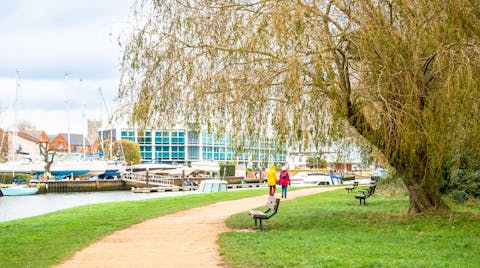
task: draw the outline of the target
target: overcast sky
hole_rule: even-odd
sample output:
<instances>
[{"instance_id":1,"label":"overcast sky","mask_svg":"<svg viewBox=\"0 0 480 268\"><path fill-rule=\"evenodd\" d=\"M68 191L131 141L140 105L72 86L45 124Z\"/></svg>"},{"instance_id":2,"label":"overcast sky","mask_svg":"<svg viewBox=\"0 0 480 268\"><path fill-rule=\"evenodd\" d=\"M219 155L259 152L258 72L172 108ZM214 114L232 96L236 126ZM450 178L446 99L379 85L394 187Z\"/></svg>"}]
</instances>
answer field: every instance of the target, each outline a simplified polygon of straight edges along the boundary
<instances>
[{"instance_id":1,"label":"overcast sky","mask_svg":"<svg viewBox=\"0 0 480 268\"><path fill-rule=\"evenodd\" d=\"M67 131L70 125L70 133L82 133L82 113L86 119L107 120L107 110L109 114L115 109L113 100L117 92L120 73L120 51L117 38L121 31L128 28L128 18L131 6L135 0L45 0L41 1L29 0L0 0L0 128L12 130L15 124L15 113L18 121L24 120L32 124L39 130L45 130L49 135ZM17 99L16 70L19 70L19 94ZM107 103L107 109L100 98L99 87Z\"/></svg>"}]
</instances>

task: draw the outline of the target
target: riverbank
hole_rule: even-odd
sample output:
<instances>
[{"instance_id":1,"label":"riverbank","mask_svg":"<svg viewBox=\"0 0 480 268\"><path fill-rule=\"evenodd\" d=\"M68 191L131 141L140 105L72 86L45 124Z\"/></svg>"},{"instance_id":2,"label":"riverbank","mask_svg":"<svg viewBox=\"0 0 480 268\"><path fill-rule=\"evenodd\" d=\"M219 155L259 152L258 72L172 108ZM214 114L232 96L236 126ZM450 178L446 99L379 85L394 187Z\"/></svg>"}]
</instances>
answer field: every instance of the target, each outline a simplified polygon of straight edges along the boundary
<instances>
[{"instance_id":1,"label":"riverbank","mask_svg":"<svg viewBox=\"0 0 480 268\"><path fill-rule=\"evenodd\" d=\"M64 209L80 206L102 203L112 202L131 201L156 198L161 198L186 195L196 193L192 191L178 192L152 193L134 193L128 190L122 191L112 191L90 192L56 193L41 194L25 196L8 196L0 197L0 222L36 216Z\"/></svg>"}]
</instances>

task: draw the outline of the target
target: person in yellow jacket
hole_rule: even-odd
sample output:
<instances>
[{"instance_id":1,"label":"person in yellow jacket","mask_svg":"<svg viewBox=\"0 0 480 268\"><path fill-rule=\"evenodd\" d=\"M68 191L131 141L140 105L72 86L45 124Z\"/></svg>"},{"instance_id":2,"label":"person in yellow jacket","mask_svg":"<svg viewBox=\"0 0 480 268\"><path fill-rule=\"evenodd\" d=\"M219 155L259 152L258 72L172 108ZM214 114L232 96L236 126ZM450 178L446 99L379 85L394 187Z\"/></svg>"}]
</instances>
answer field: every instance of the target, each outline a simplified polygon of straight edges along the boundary
<instances>
[{"instance_id":1,"label":"person in yellow jacket","mask_svg":"<svg viewBox=\"0 0 480 268\"><path fill-rule=\"evenodd\" d=\"M274 165L271 165L266 173L267 179L267 183L269 187L269 192L270 196L272 196L274 195L276 190L277 176L276 170Z\"/></svg>"}]
</instances>

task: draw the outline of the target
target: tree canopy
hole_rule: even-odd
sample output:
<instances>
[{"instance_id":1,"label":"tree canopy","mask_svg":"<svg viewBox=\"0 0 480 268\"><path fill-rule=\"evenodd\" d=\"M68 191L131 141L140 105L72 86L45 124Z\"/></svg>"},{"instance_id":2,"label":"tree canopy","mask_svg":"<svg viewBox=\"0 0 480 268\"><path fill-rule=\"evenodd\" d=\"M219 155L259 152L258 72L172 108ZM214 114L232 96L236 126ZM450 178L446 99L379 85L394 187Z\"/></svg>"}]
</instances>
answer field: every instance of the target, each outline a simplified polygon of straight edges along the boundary
<instances>
[{"instance_id":1,"label":"tree canopy","mask_svg":"<svg viewBox=\"0 0 480 268\"><path fill-rule=\"evenodd\" d=\"M134 28L120 40L123 48L123 74L119 93L132 122L142 126L167 126L179 121L241 136L254 137L269 135L292 146L323 145L346 135L366 144L373 145L401 175L409 191L411 212L449 209L440 196L438 186L451 168L456 166L465 155L478 160L480 137L479 107L480 59L480 2L465 0L438 1L390 0L336 0L316 1L224 0L148 1L140 1L134 10Z\"/></svg>"},{"instance_id":2,"label":"tree canopy","mask_svg":"<svg viewBox=\"0 0 480 268\"><path fill-rule=\"evenodd\" d=\"M120 141L116 141L112 143L111 140L105 140L102 146L105 156L110 159L124 159L128 165L135 164L139 164L141 161L140 147L138 143L133 142L129 140L121 139Z\"/></svg>"}]
</instances>

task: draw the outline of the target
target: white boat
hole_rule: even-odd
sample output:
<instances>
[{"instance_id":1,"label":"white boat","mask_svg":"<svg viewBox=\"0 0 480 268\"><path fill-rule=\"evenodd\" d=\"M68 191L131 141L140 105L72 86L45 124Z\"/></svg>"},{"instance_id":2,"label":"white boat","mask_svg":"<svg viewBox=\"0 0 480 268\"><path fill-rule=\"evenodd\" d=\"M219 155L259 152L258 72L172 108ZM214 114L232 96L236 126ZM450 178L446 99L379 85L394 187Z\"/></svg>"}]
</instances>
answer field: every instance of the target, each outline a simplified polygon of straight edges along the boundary
<instances>
[{"instance_id":1,"label":"white boat","mask_svg":"<svg viewBox=\"0 0 480 268\"><path fill-rule=\"evenodd\" d=\"M332 179L329 174L317 173L309 173L305 178L304 176L303 183L305 185L334 185L334 183Z\"/></svg>"},{"instance_id":2,"label":"white boat","mask_svg":"<svg viewBox=\"0 0 480 268\"><path fill-rule=\"evenodd\" d=\"M373 178L385 178L389 172L384 169L379 168L375 170L374 171L371 176Z\"/></svg>"},{"instance_id":3,"label":"white boat","mask_svg":"<svg viewBox=\"0 0 480 268\"><path fill-rule=\"evenodd\" d=\"M25 185L15 185L17 186L13 186L5 188L0 188L0 190L4 196L14 196L29 195L33 195L37 193L39 189L35 187L29 187Z\"/></svg>"},{"instance_id":4,"label":"white boat","mask_svg":"<svg viewBox=\"0 0 480 268\"><path fill-rule=\"evenodd\" d=\"M86 175L89 171L89 166L87 162L83 162L79 161L80 162L54 162L50 169L50 174L56 178L54 179L64 179L67 177L73 177L76 175ZM40 175L44 174L44 165L39 166L41 167L37 167L32 170L35 175Z\"/></svg>"},{"instance_id":5,"label":"white boat","mask_svg":"<svg viewBox=\"0 0 480 268\"><path fill-rule=\"evenodd\" d=\"M296 184L294 185L302 184L305 178L307 177L308 173L304 172L299 172L294 175L290 177L290 180L291 184Z\"/></svg>"},{"instance_id":6,"label":"white boat","mask_svg":"<svg viewBox=\"0 0 480 268\"><path fill-rule=\"evenodd\" d=\"M12 161L4 163L0 163L0 173L19 173L28 174L32 172L33 167L33 163L29 160L25 159L25 160L16 161Z\"/></svg>"},{"instance_id":7,"label":"white boat","mask_svg":"<svg viewBox=\"0 0 480 268\"><path fill-rule=\"evenodd\" d=\"M179 167L178 165L165 164L153 163L142 163L144 164L139 164L128 166L126 169L129 171L136 172L145 171L148 169L149 171L156 170L162 170L175 169Z\"/></svg>"},{"instance_id":8,"label":"white boat","mask_svg":"<svg viewBox=\"0 0 480 268\"><path fill-rule=\"evenodd\" d=\"M220 171L220 166L218 162L216 161L194 161L196 162L191 162L191 166L194 171L200 171L214 173L219 173Z\"/></svg>"},{"instance_id":9,"label":"white boat","mask_svg":"<svg viewBox=\"0 0 480 268\"><path fill-rule=\"evenodd\" d=\"M227 191L228 186L227 188L228 183L226 181L214 179L210 179L212 180L205 180L201 182L197 190L195 191L204 193L207 192L216 192Z\"/></svg>"}]
</instances>

